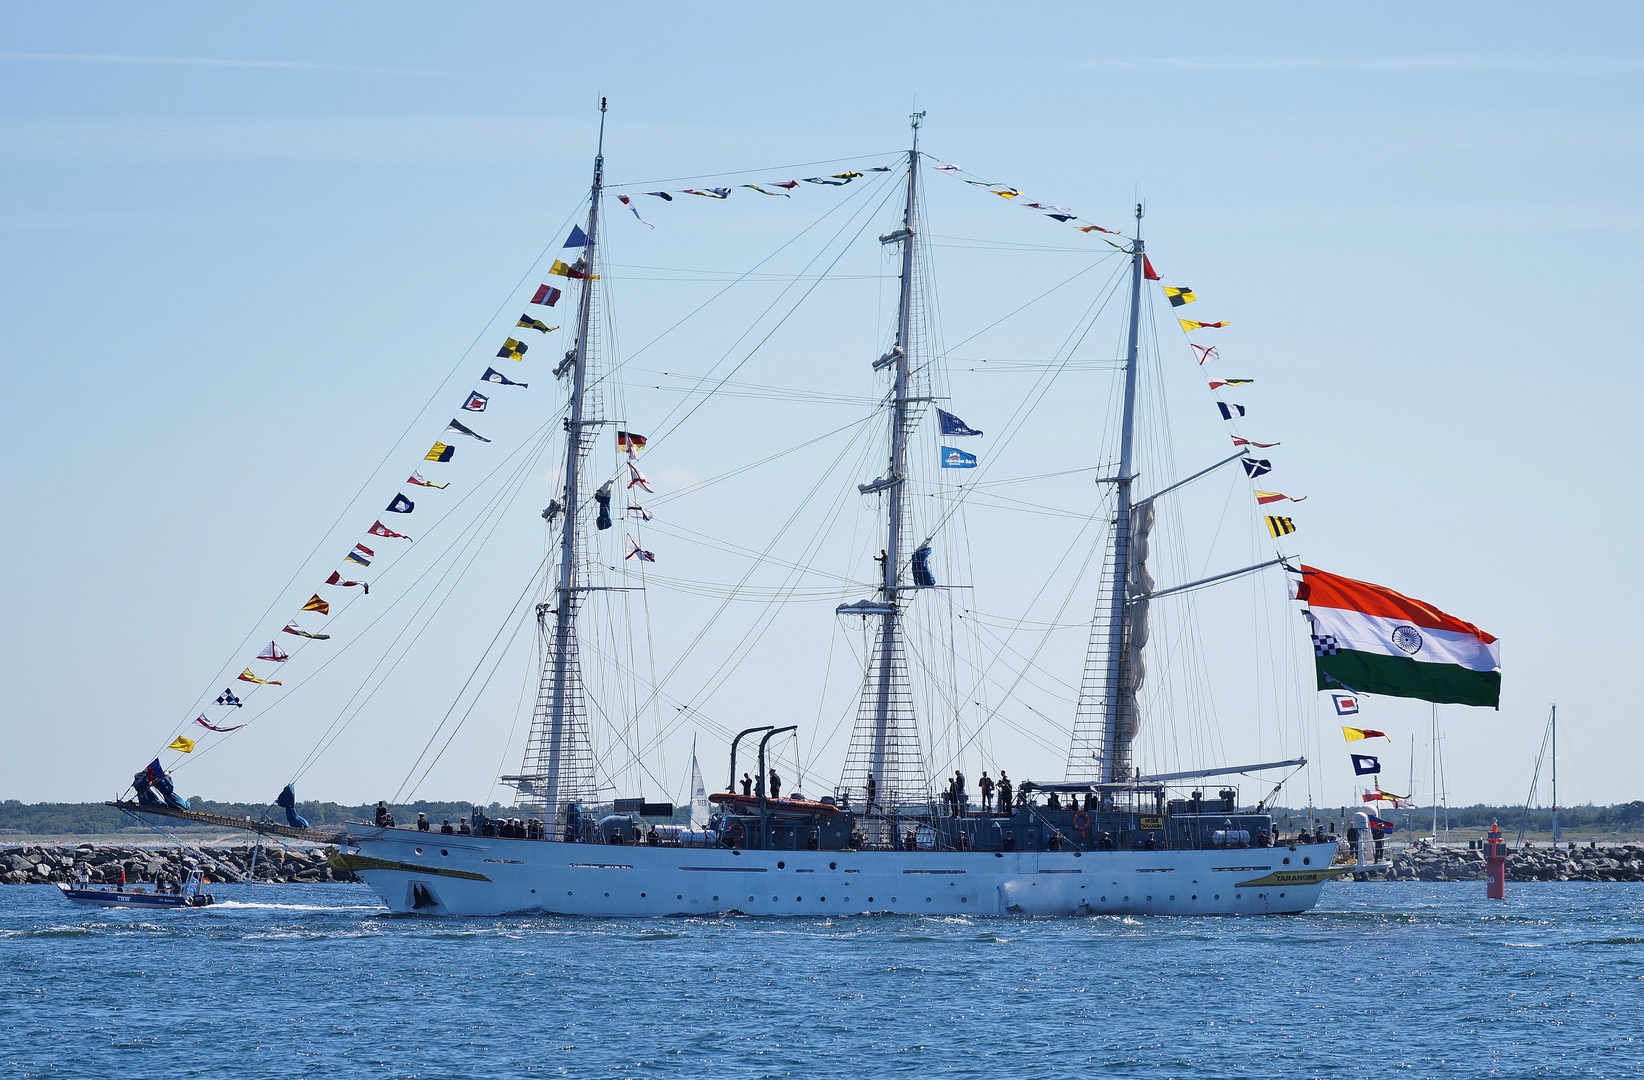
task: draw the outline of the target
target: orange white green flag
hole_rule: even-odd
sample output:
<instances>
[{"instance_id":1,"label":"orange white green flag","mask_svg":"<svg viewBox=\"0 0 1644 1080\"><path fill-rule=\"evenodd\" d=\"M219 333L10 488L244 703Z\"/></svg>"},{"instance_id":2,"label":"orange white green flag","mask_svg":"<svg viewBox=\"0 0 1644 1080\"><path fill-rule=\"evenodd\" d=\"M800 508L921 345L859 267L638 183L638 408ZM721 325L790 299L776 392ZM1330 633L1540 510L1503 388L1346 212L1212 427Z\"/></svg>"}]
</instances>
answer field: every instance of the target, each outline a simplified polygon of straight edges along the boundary
<instances>
[{"instance_id":1,"label":"orange white green flag","mask_svg":"<svg viewBox=\"0 0 1644 1080\"><path fill-rule=\"evenodd\" d=\"M1499 640L1476 626L1385 587L1339 576L1305 566L1296 597L1308 604L1306 615L1311 620L1318 690L1347 689L1354 692L1499 708L1501 676Z\"/></svg>"}]
</instances>

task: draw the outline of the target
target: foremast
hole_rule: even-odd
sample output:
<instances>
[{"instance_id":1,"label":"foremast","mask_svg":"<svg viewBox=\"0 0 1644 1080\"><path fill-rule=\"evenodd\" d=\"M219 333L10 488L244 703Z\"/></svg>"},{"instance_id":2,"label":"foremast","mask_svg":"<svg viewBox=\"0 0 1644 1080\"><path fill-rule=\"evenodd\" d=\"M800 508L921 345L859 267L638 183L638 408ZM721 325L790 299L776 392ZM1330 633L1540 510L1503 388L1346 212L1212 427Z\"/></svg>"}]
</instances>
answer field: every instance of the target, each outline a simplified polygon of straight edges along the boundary
<instances>
[{"instance_id":1,"label":"foremast","mask_svg":"<svg viewBox=\"0 0 1644 1080\"><path fill-rule=\"evenodd\" d=\"M1131 249L1132 273L1118 475L1105 480L1116 487L1115 508L1101 595L1095 616L1076 715L1067 779L1112 784L1132 780L1131 744L1140 722L1136 696L1144 675L1143 650L1148 634L1148 600L1153 584L1146 570L1148 538L1153 516L1151 499L1138 504L1134 499L1134 430L1138 369L1141 295L1146 266L1144 243L1140 236L1141 206L1136 206L1137 234Z\"/></svg>"},{"instance_id":2,"label":"foremast","mask_svg":"<svg viewBox=\"0 0 1644 1080\"><path fill-rule=\"evenodd\" d=\"M594 767L578 641L577 621L584 592L586 565L584 466L601 422L590 389L595 268L603 181L603 130L607 102L602 97L598 149L596 153L582 255L572 270L583 275L573 347L557 374L563 374L567 362L571 384L565 427L565 468L558 513L563 514L557 574L552 600L537 606L538 625L544 648L539 690L520 775L503 779L516 785L522 801L540 805L551 830L564 826L569 805L590 800L595 793ZM556 509L552 506L543 515L552 522Z\"/></svg>"},{"instance_id":3,"label":"foremast","mask_svg":"<svg viewBox=\"0 0 1644 1080\"><path fill-rule=\"evenodd\" d=\"M912 139L909 152L905 208L902 228L881 237L881 242L901 244L900 288L895 343L874 365L876 370L891 369L888 470L884 476L858 487L863 494L881 495L885 510L885 546L878 560L882 563L877 598L839 607L839 612L877 619L878 623L841 785L844 792L865 801L872 778L873 812L929 802L929 791L913 703L904 639L902 594L912 588L904 585L908 521L907 489L909 440L927 398L914 384L919 370L914 364L919 191L918 133L924 113L911 116Z\"/></svg>"}]
</instances>

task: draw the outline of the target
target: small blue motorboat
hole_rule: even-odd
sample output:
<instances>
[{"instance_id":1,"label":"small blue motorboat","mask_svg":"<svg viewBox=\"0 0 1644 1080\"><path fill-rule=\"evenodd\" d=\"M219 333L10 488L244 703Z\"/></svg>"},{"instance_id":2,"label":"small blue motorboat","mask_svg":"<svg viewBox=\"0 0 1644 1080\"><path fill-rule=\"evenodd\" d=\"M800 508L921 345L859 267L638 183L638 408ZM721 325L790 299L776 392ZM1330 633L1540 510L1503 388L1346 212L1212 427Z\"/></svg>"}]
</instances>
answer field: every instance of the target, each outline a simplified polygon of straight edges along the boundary
<instances>
[{"instance_id":1,"label":"small blue motorboat","mask_svg":"<svg viewBox=\"0 0 1644 1080\"><path fill-rule=\"evenodd\" d=\"M168 888L158 883L152 887L139 885L91 887L85 880L75 885L60 883L58 887L66 899L79 905L118 908L196 908L212 905L215 901L214 895L203 892L204 879L203 872L197 868L191 870L185 883Z\"/></svg>"}]
</instances>

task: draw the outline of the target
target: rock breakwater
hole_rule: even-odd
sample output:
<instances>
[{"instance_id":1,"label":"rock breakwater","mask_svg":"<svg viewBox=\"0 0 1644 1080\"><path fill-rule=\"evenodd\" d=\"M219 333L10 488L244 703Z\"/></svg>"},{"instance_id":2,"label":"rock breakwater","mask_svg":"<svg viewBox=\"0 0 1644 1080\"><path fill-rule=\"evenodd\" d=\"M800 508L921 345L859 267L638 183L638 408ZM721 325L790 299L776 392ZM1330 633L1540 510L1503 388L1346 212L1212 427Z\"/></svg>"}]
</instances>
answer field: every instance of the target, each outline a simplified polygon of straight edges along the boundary
<instances>
[{"instance_id":1,"label":"rock breakwater","mask_svg":"<svg viewBox=\"0 0 1644 1080\"><path fill-rule=\"evenodd\" d=\"M46 845L0 848L0 883L15 884L70 882L76 880L78 863L88 864L92 884L119 883L123 871L127 883L153 882L160 874L179 880L197 865L212 882L308 882L359 881L352 873L331 869L322 848L264 847L258 852L253 876L253 846L182 845L167 847L104 846L86 845Z\"/></svg>"},{"instance_id":2,"label":"rock breakwater","mask_svg":"<svg viewBox=\"0 0 1644 1080\"><path fill-rule=\"evenodd\" d=\"M1644 845L1630 844L1611 847L1522 848L1509 853L1506 866L1507 880L1517 882L1550 881L1633 882L1644 881ZM1426 851L1402 850L1391 854L1392 869L1387 873L1370 875L1368 880L1379 881L1393 880L1434 882L1455 881L1483 881L1485 877L1485 851L1461 848L1441 848Z\"/></svg>"}]
</instances>

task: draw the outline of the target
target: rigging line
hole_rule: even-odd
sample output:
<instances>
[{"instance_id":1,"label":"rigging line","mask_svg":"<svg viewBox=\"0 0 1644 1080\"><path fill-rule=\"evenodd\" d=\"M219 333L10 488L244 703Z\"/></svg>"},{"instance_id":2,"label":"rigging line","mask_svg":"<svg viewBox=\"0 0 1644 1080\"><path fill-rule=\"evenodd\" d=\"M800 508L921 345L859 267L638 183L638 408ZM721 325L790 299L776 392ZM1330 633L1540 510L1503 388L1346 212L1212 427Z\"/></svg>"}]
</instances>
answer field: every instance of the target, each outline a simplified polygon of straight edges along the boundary
<instances>
[{"instance_id":1,"label":"rigging line","mask_svg":"<svg viewBox=\"0 0 1644 1080\"><path fill-rule=\"evenodd\" d=\"M774 616L777 601L768 601L766 609L757 616L746 632L692 697L693 702L710 700L745 658L751 647L744 648L761 624L767 625ZM799 518L801 514L852 448L854 440L843 447L830 467L822 472L814 484L773 537L762 554L760 562L764 562L769 553ZM807 558L826 541L826 529L818 529L802 553ZM849 495L848 488L841 488L829 516L836 517ZM742 580L744 585L760 565L756 562ZM722 601L720 612L725 611L731 601ZM790 583L797 568L789 568Z\"/></svg>"},{"instance_id":2,"label":"rigging line","mask_svg":"<svg viewBox=\"0 0 1644 1080\"><path fill-rule=\"evenodd\" d=\"M382 688L456 589L465 577L504 519L500 511L484 539L472 544L472 553L459 574L455 560L433 588L367 675L365 681L342 709L345 713L362 692L366 695L345 721L340 713L320 738L323 745L317 744L304 761L293 781L305 774L311 764L330 749ZM428 619L389 666L375 687L366 692L365 687L388 659L393 650L412 628L423 609L433 602L435 594L447 579L452 579L450 586L429 614Z\"/></svg>"},{"instance_id":3,"label":"rigging line","mask_svg":"<svg viewBox=\"0 0 1644 1080\"><path fill-rule=\"evenodd\" d=\"M878 408L873 413L794 446L741 466L652 500L652 505L663 505L676 498L695 493L748 471L776 461L786 456L793 454L848 430L861 427L877 418Z\"/></svg>"},{"instance_id":4,"label":"rigging line","mask_svg":"<svg viewBox=\"0 0 1644 1080\"><path fill-rule=\"evenodd\" d=\"M1004 449L1020 431L1047 394L1071 356L1072 351L1079 347L1117 291L1123 268L1122 264L1109 279L1106 293L1098 292L1058 351L1064 357L1062 365L1041 374L1005 423L1005 432L995 450ZM942 515L930 530L932 534L945 525L965 502L962 495ZM978 477L985 475L1000 458L995 454L981 466ZM1078 327L1084 323L1085 329L1081 332Z\"/></svg>"},{"instance_id":5,"label":"rigging line","mask_svg":"<svg viewBox=\"0 0 1644 1080\"><path fill-rule=\"evenodd\" d=\"M813 166L857 161L876 160L888 157L894 159L905 156L905 150L897 152L861 154L845 157L780 165L766 168L756 167L701 174L607 184L605 188L632 188L648 185L705 179L721 176L734 176L752 173L767 173L781 170L807 168Z\"/></svg>"},{"instance_id":6,"label":"rigging line","mask_svg":"<svg viewBox=\"0 0 1644 1080\"><path fill-rule=\"evenodd\" d=\"M601 381L612 378L627 364L659 343L685 323L704 311L720 298L728 294L740 280L727 285L658 334L636 351L604 373L590 385L597 386ZM746 274L752 274L822 223L849 206L871 188L864 186L842 200L837 201L818 217L753 265Z\"/></svg>"},{"instance_id":7,"label":"rigging line","mask_svg":"<svg viewBox=\"0 0 1644 1080\"><path fill-rule=\"evenodd\" d=\"M505 512L511 505L511 493L506 485L493 496L490 503L474 521L468 534L465 547L459 549L455 544L439 557L443 559L448 552L453 556L450 565L443 571L430 589L428 594L411 614L406 623L384 651L381 656L337 714L303 762L298 775L302 775L312 761L316 760L318 754L323 753L322 743L328 748L371 699L383 683L379 683L377 688L367 692L366 688L376 673L388 659L390 655L399 642L411 629L424 608L434 599L434 595L455 570L465 552L471 549L468 566L477 558L485 543L504 519ZM524 458L519 464L512 479L519 483L523 483L524 478L528 476L540 456L540 452L537 456ZM495 518L483 541L477 539L479 531L484 528L484 514L494 514ZM347 720L343 720L343 716L363 692L367 697ZM464 567L462 572L452 586L452 592L466 574L468 567ZM389 675L403 659L404 653L389 667ZM397 607L401 599L407 598L412 595L409 591L395 601L390 608ZM407 650L414 644L423 630L419 630L407 646ZM445 599L441 599L431 615L436 614L444 604ZM422 576L425 577L433 572L433 566ZM332 737L330 743L326 742L328 736ZM331 736L333 729L337 735ZM339 649L338 656L344 651ZM307 685L308 679L301 685ZM419 585L423 578L419 577ZM450 596L448 591L446 599Z\"/></svg>"},{"instance_id":8,"label":"rigging line","mask_svg":"<svg viewBox=\"0 0 1644 1080\"><path fill-rule=\"evenodd\" d=\"M536 588L538 577L547 563L550 555L528 576L526 586L511 607L508 615L499 626L498 630L478 659L445 713L430 735L423 749L407 771L405 778L395 792L392 802L398 804L402 793L443 727L454 711L504 631L513 623L513 631L506 646L497 654L497 658L479 691L470 702L467 710L452 732L453 738L467 719L501 664L523 624L523 619L515 622L515 613L519 611L520 605ZM412 788L412 794L427 776L426 770L423 775ZM429 765L429 771L438 762L440 755L436 755L435 759Z\"/></svg>"},{"instance_id":9,"label":"rigging line","mask_svg":"<svg viewBox=\"0 0 1644 1080\"><path fill-rule=\"evenodd\" d=\"M293 583L304 573L316 554L326 543L363 493L373 482L404 441L469 357L478 343L490 330L497 317L552 248L553 240L550 240L474 338L407 426L390 446L388 450L311 550L255 623L261 625L280 602ZM253 630L233 651L233 655L240 656L259 634ZM557 238L564 225L577 215L584 200L580 200L553 236ZM205 707L204 699L210 696L208 690L198 697L192 711L197 713ZM219 668L219 680L231 669L234 661L230 660ZM180 722L174 733L184 729L192 720Z\"/></svg>"},{"instance_id":10,"label":"rigging line","mask_svg":"<svg viewBox=\"0 0 1644 1080\"><path fill-rule=\"evenodd\" d=\"M966 344L1037 303L1101 265L1102 259L1090 264L1015 309L948 347L933 360L945 360L948 354Z\"/></svg>"},{"instance_id":11,"label":"rigging line","mask_svg":"<svg viewBox=\"0 0 1644 1080\"><path fill-rule=\"evenodd\" d=\"M886 193L878 204L868 209L854 235L839 250L824 272L789 308L754 346L726 374L721 381L729 380L757 354L804 303L849 250L878 213L896 192L895 187L887 187ZM720 367L755 328L751 325L725 352L699 381L698 386L713 379L713 372ZM706 404L705 396L669 427L665 427L654 441L660 443L678 429ZM758 318L763 320L788 293L786 288L766 308ZM848 219L829 241L837 241L851 223ZM663 417L658 427L668 424L680 406L676 407ZM807 268L822 258L824 251L820 251L806 264Z\"/></svg>"},{"instance_id":12,"label":"rigging line","mask_svg":"<svg viewBox=\"0 0 1644 1080\"><path fill-rule=\"evenodd\" d=\"M401 594L364 627L357 635L335 651L312 672L301 681L288 688L287 692L241 726L248 727L281 705L366 636L380 622L398 607L401 602L413 595L408 591ZM424 535L424 542L441 525L451 518L464 503L479 493L490 480L517 454L531 445L529 438L480 480L474 489L462 496L459 502L433 523ZM461 542L461 533L445 550L435 555L434 567L449 555L455 546ZM542 452L539 447L536 457L530 458L516 467L514 478L519 480L521 467L529 469ZM189 761L197 760L224 743L218 740ZM551 419L533 433L533 437L543 437L552 423ZM412 582L413 588L434 569L430 566ZM386 567L383 574L378 576L379 583L399 562L398 558L394 563ZM361 598L355 597L337 613L339 617ZM493 502L498 495L491 496ZM184 761L179 766L189 763Z\"/></svg>"},{"instance_id":13,"label":"rigging line","mask_svg":"<svg viewBox=\"0 0 1644 1080\"><path fill-rule=\"evenodd\" d=\"M855 589L872 588L869 584L807 564L774 558L763 552L755 552L677 525L659 525L653 521L651 528L665 535L700 546L749 559L758 564L767 564L829 578ZM735 586L718 586L738 590L745 587L745 581Z\"/></svg>"},{"instance_id":14,"label":"rigging line","mask_svg":"<svg viewBox=\"0 0 1644 1080\"><path fill-rule=\"evenodd\" d=\"M837 468L851 448L854 438L851 443L847 443L834 460L822 473L805 499L801 500L788 519L772 538L759 558L743 577L742 584L746 583L758 569L760 563L769 559L770 552L782 538L823 483ZM663 688L680 670L711 629L728 609L731 601L727 599L722 601L718 608L701 627L691 642L675 661L663 678L661 683L652 688L652 694L661 693ZM825 532L820 529L817 534L818 542ZM719 670L724 670L723 661ZM700 691L693 697L700 697Z\"/></svg>"}]
</instances>

